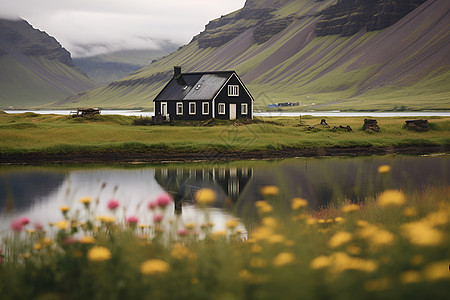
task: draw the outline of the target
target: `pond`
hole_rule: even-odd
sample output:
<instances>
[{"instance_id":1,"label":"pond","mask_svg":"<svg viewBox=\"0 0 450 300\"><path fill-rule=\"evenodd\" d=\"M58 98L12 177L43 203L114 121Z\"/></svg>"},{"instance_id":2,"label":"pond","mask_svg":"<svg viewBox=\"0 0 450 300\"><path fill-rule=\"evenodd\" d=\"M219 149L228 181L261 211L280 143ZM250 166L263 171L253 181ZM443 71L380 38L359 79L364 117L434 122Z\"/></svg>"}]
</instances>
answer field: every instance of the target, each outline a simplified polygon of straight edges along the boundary
<instances>
[{"instance_id":1,"label":"pond","mask_svg":"<svg viewBox=\"0 0 450 300\"><path fill-rule=\"evenodd\" d=\"M331 203L347 200L359 202L388 188L401 189L408 193L418 192L430 187L448 187L450 182L450 162L448 154L434 156L390 156L315 158L304 158L269 161L244 161L214 164L196 163L186 164L122 166L97 165L77 166L3 166L0 170L0 232L8 228L12 219L26 215L30 220L43 225L61 220L62 216L58 208L64 205L71 206L71 213L83 213L83 208L78 199L88 196L94 199L95 214L110 214L106 203L111 199L117 199L121 205L121 209L116 213L117 217L138 216L142 223L151 223L154 213L148 210L147 205L165 190L175 199L175 204L165 211L165 217L199 224L206 221L193 200L193 195L198 189L206 187L213 189L217 194L216 202L208 209L209 217L216 225L215 230L223 229L227 219L236 218L241 221L241 229L245 232L257 217L254 202L263 199L259 189L267 185L277 185L280 189L280 203L288 208L293 197L301 197L307 199L311 209L318 209ZM386 164L391 166L391 172L387 174L378 174L378 167Z\"/></svg>"}]
</instances>

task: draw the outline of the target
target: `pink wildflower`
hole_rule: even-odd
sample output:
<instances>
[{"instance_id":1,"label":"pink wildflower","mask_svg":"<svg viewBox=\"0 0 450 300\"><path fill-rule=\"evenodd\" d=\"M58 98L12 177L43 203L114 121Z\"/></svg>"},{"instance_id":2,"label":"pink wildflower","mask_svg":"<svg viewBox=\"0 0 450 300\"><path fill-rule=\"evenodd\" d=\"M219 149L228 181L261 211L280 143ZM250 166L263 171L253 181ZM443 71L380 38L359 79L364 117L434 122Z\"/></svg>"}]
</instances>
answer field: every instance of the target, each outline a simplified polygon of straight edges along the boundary
<instances>
[{"instance_id":1,"label":"pink wildflower","mask_svg":"<svg viewBox=\"0 0 450 300\"><path fill-rule=\"evenodd\" d=\"M173 201L171 196L168 193L164 192L157 197L156 202L159 207L164 208L169 205Z\"/></svg>"},{"instance_id":2,"label":"pink wildflower","mask_svg":"<svg viewBox=\"0 0 450 300\"><path fill-rule=\"evenodd\" d=\"M138 222L138 217L134 216L131 216L126 218L126 223L133 225L136 225Z\"/></svg>"},{"instance_id":3,"label":"pink wildflower","mask_svg":"<svg viewBox=\"0 0 450 300\"><path fill-rule=\"evenodd\" d=\"M41 224L37 222L35 222L34 225L35 230L38 231L42 231L43 229L43 228L42 224Z\"/></svg>"},{"instance_id":4,"label":"pink wildflower","mask_svg":"<svg viewBox=\"0 0 450 300\"><path fill-rule=\"evenodd\" d=\"M21 217L17 219L16 219L11 222L11 229L17 232L20 232L23 228L26 225L31 221L26 217Z\"/></svg>"},{"instance_id":5,"label":"pink wildflower","mask_svg":"<svg viewBox=\"0 0 450 300\"><path fill-rule=\"evenodd\" d=\"M182 229L178 230L177 234L180 236L184 236L188 235L188 231L185 229Z\"/></svg>"},{"instance_id":6,"label":"pink wildflower","mask_svg":"<svg viewBox=\"0 0 450 300\"><path fill-rule=\"evenodd\" d=\"M67 237L64 241L64 243L65 245L69 245L74 244L79 242L78 240L72 237Z\"/></svg>"},{"instance_id":7,"label":"pink wildflower","mask_svg":"<svg viewBox=\"0 0 450 300\"><path fill-rule=\"evenodd\" d=\"M110 210L114 210L119 206L119 202L117 200L113 199L112 199L108 201L108 207Z\"/></svg>"},{"instance_id":8,"label":"pink wildflower","mask_svg":"<svg viewBox=\"0 0 450 300\"><path fill-rule=\"evenodd\" d=\"M148 209L153 210L159 205L157 203L152 201L153 202L149 202L148 207Z\"/></svg>"},{"instance_id":9,"label":"pink wildflower","mask_svg":"<svg viewBox=\"0 0 450 300\"><path fill-rule=\"evenodd\" d=\"M158 214L155 214L153 219L154 223L159 223L163 220L163 216Z\"/></svg>"}]
</instances>

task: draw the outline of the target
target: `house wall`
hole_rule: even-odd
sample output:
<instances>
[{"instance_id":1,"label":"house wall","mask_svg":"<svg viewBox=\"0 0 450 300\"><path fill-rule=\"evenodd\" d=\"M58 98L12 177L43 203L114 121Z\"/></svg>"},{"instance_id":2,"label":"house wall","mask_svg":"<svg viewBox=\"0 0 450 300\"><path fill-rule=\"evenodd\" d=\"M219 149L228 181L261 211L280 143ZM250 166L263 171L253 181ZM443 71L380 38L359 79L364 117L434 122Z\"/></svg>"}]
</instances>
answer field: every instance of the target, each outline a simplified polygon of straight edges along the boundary
<instances>
[{"instance_id":1,"label":"house wall","mask_svg":"<svg viewBox=\"0 0 450 300\"><path fill-rule=\"evenodd\" d=\"M253 101L247 93L244 88L240 83L236 76L233 75L223 89L219 93L214 102L215 108L215 118L220 119L230 119L230 104L236 104L236 119L243 118L252 118L253 105ZM228 85L239 85L239 96L237 97L232 96L228 96ZM225 114L218 114L219 103L225 103ZM241 106L242 102L247 104L248 113L244 115L241 110Z\"/></svg>"},{"instance_id":2,"label":"house wall","mask_svg":"<svg viewBox=\"0 0 450 300\"><path fill-rule=\"evenodd\" d=\"M212 101L209 100L187 101L186 100L182 101L166 100L168 101L155 101L155 108L154 106L155 115L161 115L161 102L166 102L168 106L168 113L171 120L207 120L212 118ZM176 115L176 106L178 102L183 103L183 115ZM196 111L196 115L189 115L189 103L195 103ZM209 103L209 113L203 115L202 106L204 102Z\"/></svg>"}]
</instances>

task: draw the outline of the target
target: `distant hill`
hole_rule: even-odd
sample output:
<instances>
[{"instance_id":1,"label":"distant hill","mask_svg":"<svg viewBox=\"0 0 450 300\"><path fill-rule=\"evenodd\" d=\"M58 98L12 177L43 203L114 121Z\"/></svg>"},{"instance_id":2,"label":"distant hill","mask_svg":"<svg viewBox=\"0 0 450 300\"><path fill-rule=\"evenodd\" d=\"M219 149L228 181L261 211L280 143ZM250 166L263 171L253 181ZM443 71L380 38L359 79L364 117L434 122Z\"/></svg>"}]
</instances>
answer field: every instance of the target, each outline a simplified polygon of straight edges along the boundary
<instances>
[{"instance_id":1,"label":"distant hill","mask_svg":"<svg viewBox=\"0 0 450 300\"><path fill-rule=\"evenodd\" d=\"M26 20L8 20L0 19L0 108L16 108L41 106L67 97L98 85L89 79L86 74L76 67L73 63L69 52L63 48L55 39L44 32L33 28Z\"/></svg>"},{"instance_id":2,"label":"distant hill","mask_svg":"<svg viewBox=\"0 0 450 300\"><path fill-rule=\"evenodd\" d=\"M132 50L124 50L100 55L85 57L73 58L74 64L86 73L93 80L100 84L104 85L122 78L148 65L153 61L162 57L176 50L179 47L169 42L161 42L158 49Z\"/></svg>"},{"instance_id":3,"label":"distant hill","mask_svg":"<svg viewBox=\"0 0 450 300\"><path fill-rule=\"evenodd\" d=\"M184 71L236 70L254 96L256 108L266 108L268 103L283 102L301 102L300 109L407 110L424 109L450 109L450 26L449 17L450 1L443 0L248 0L242 9L209 22L203 31L179 50L124 78L111 83L105 87L58 102L58 106L68 106L72 101L105 107L153 107L152 100L172 75L172 65L182 65Z\"/></svg>"}]
</instances>

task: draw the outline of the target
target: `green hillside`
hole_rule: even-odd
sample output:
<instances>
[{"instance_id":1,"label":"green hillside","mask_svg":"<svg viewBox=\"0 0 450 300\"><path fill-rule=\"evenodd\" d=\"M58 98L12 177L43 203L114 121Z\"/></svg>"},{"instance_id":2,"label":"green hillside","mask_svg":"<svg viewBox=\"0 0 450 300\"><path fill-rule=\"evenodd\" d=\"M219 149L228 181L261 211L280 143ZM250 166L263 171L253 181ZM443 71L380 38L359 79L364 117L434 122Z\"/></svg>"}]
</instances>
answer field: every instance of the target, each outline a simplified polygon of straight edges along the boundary
<instances>
[{"instance_id":1,"label":"green hillside","mask_svg":"<svg viewBox=\"0 0 450 300\"><path fill-rule=\"evenodd\" d=\"M255 98L255 109L265 109L269 103L284 102L301 102L299 109L382 110L450 109L450 58L450 26L447 16L450 4L447 0L409 1L376 1L375 7L366 7L367 2L360 0L319 1L313 0L281 1L247 1L243 9L209 22L204 30L187 45L163 59L159 60L127 77L101 88L55 103L56 107L70 107L76 104L126 108L137 107L153 108L152 100L172 75L173 65L183 65L183 71L197 71L236 70Z\"/></svg>"},{"instance_id":2,"label":"green hillside","mask_svg":"<svg viewBox=\"0 0 450 300\"><path fill-rule=\"evenodd\" d=\"M70 55L56 40L45 33L33 28L25 20L0 20L0 108L9 108L38 107L67 97L76 93L98 86L85 75L85 74L73 65Z\"/></svg>"}]
</instances>

